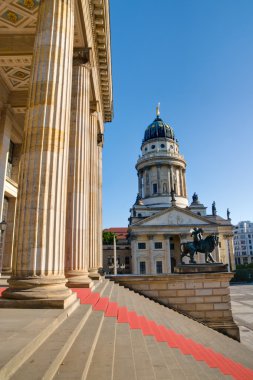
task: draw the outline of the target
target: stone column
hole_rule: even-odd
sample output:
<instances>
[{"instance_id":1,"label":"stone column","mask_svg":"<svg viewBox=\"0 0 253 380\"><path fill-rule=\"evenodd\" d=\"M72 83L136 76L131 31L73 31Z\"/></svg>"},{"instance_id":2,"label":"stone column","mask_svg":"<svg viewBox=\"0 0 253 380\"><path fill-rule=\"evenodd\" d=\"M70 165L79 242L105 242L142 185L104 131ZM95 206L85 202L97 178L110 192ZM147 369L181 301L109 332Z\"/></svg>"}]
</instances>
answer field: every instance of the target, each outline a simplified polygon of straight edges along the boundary
<instances>
[{"instance_id":1,"label":"stone column","mask_svg":"<svg viewBox=\"0 0 253 380\"><path fill-rule=\"evenodd\" d=\"M232 268L231 251L230 243L230 239L232 239L234 235L232 234L226 234L228 235L224 235L224 238L226 242L226 262L228 265L228 272L230 272Z\"/></svg>"},{"instance_id":2,"label":"stone column","mask_svg":"<svg viewBox=\"0 0 253 380\"><path fill-rule=\"evenodd\" d=\"M184 197L182 196L184 196L183 181L183 177L182 168L179 169L180 181L180 196Z\"/></svg>"},{"instance_id":3,"label":"stone column","mask_svg":"<svg viewBox=\"0 0 253 380\"><path fill-rule=\"evenodd\" d=\"M88 245L89 241L88 226L89 222L88 218L89 196L89 185L90 181L89 160L90 133L89 126L90 88L90 68L86 51L78 49L74 51L71 103L71 116L70 129L69 150L68 173L67 207L66 224L66 245L65 272L68 282L68 287L88 287L92 285L92 282L88 276Z\"/></svg>"},{"instance_id":4,"label":"stone column","mask_svg":"<svg viewBox=\"0 0 253 380\"><path fill-rule=\"evenodd\" d=\"M24 140L20 165L19 188L17 204L17 221L16 225L12 276L9 282L10 287L3 293L3 297L22 300L22 307L65 307L72 298L65 302L72 293L65 285L66 281L64 273L67 179L70 113L73 41L74 33L74 2L70 0L42 0L40 3L31 74L24 133Z\"/></svg>"},{"instance_id":5,"label":"stone column","mask_svg":"<svg viewBox=\"0 0 253 380\"><path fill-rule=\"evenodd\" d=\"M157 190L158 194L161 194L161 183L160 176L161 178L160 174L161 166L157 166Z\"/></svg>"},{"instance_id":6,"label":"stone column","mask_svg":"<svg viewBox=\"0 0 253 380\"><path fill-rule=\"evenodd\" d=\"M183 170L183 181L184 193L184 197L187 197L186 184L185 174L185 170Z\"/></svg>"},{"instance_id":7,"label":"stone column","mask_svg":"<svg viewBox=\"0 0 253 380\"><path fill-rule=\"evenodd\" d=\"M98 221L97 223L98 211L98 186L97 153L97 131L98 129L97 124L98 120L97 116L97 112L92 112L90 118L90 180L90 184L89 189L90 193L89 195L90 199L89 206L90 206L89 211L89 276L92 278L99 278L98 270L97 251L98 248L97 243L97 229Z\"/></svg>"},{"instance_id":8,"label":"stone column","mask_svg":"<svg viewBox=\"0 0 253 380\"><path fill-rule=\"evenodd\" d=\"M138 173L138 192L141 199L143 195L142 194L142 174L140 170Z\"/></svg>"},{"instance_id":9,"label":"stone column","mask_svg":"<svg viewBox=\"0 0 253 380\"><path fill-rule=\"evenodd\" d=\"M149 268L147 268L147 274L156 274L156 271L154 265L153 257L152 253L153 239L153 235L148 235L148 258Z\"/></svg>"},{"instance_id":10,"label":"stone column","mask_svg":"<svg viewBox=\"0 0 253 380\"><path fill-rule=\"evenodd\" d=\"M102 216L102 161L103 139L103 134L99 133L97 137L97 153L98 157L97 159L98 181L98 201L97 205L98 209L97 226L97 256L98 268L102 268L103 266L103 254L102 233L102 228L103 223Z\"/></svg>"},{"instance_id":11,"label":"stone column","mask_svg":"<svg viewBox=\"0 0 253 380\"><path fill-rule=\"evenodd\" d=\"M137 240L136 236L131 236L131 248L132 264L132 273L134 274L138 274L137 259L136 254L136 250Z\"/></svg>"},{"instance_id":12,"label":"stone column","mask_svg":"<svg viewBox=\"0 0 253 380\"><path fill-rule=\"evenodd\" d=\"M170 235L165 234L164 236L165 242L165 273L171 273L171 261L170 244Z\"/></svg>"},{"instance_id":13,"label":"stone column","mask_svg":"<svg viewBox=\"0 0 253 380\"><path fill-rule=\"evenodd\" d=\"M170 171L170 167L168 167L168 175L167 179L168 183L168 192L170 195L171 191L171 178Z\"/></svg>"}]
</instances>

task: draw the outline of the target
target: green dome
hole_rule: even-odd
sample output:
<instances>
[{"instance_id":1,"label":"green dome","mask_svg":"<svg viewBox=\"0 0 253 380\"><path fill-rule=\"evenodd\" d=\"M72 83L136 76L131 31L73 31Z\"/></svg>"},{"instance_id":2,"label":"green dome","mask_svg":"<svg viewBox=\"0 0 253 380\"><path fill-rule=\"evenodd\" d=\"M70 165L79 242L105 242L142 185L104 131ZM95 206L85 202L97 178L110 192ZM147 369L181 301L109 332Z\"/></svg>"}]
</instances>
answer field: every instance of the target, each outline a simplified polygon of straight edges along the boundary
<instances>
[{"instance_id":1,"label":"green dome","mask_svg":"<svg viewBox=\"0 0 253 380\"><path fill-rule=\"evenodd\" d=\"M159 117L161 116L157 116L153 122L146 128L144 136L143 143L149 140L161 137L170 139L175 140L174 130Z\"/></svg>"}]
</instances>

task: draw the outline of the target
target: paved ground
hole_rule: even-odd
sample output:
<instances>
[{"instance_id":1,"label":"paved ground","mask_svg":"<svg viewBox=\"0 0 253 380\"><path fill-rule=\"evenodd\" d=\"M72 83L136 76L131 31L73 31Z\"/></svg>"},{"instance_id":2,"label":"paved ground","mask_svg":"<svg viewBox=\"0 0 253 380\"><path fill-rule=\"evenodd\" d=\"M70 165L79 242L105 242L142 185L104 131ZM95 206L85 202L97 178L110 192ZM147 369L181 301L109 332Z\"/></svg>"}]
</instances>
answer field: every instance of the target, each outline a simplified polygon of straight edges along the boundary
<instances>
[{"instance_id":1,"label":"paved ground","mask_svg":"<svg viewBox=\"0 0 253 380\"><path fill-rule=\"evenodd\" d=\"M235 322L237 323L240 329L241 342L245 345L251 350L253 351L253 283L249 284L232 285L230 288L232 309Z\"/></svg>"}]
</instances>

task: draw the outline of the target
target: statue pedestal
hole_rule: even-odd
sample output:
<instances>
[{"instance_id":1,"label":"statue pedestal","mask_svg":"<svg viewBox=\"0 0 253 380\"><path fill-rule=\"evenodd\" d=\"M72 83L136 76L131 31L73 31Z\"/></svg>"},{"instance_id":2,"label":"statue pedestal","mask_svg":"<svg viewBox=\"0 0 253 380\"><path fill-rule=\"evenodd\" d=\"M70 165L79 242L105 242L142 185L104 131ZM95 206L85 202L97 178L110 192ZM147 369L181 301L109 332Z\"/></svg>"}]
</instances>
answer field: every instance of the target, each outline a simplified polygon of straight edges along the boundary
<instances>
[{"instance_id":1,"label":"statue pedestal","mask_svg":"<svg viewBox=\"0 0 253 380\"><path fill-rule=\"evenodd\" d=\"M177 265L174 269L174 273L184 274L193 273L213 273L228 272L228 266L227 264L219 263L207 263L203 264L181 264Z\"/></svg>"}]
</instances>

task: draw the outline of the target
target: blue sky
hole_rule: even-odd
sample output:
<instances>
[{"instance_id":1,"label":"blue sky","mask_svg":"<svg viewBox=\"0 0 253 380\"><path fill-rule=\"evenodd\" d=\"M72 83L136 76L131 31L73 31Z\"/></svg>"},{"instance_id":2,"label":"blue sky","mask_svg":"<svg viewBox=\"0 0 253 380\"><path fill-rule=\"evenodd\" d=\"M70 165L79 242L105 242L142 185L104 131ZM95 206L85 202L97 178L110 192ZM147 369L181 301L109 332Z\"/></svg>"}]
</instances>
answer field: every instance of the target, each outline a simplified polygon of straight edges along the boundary
<instances>
[{"instance_id":1,"label":"blue sky","mask_svg":"<svg viewBox=\"0 0 253 380\"><path fill-rule=\"evenodd\" d=\"M211 204L215 199L218 214L226 218L226 208L230 208L232 221L235 225L239 220L253 220L253 0L110 0L114 111L114 121L105 125L105 140L103 156L103 227L127 226L130 208L134 203L137 192L137 177L135 167L145 129L155 118L156 103L161 102L161 118L172 126L180 145L180 153L184 155L187 163L186 179L189 201L195 190L198 194L200 201L208 207L207 213L211 213Z\"/></svg>"}]
</instances>

